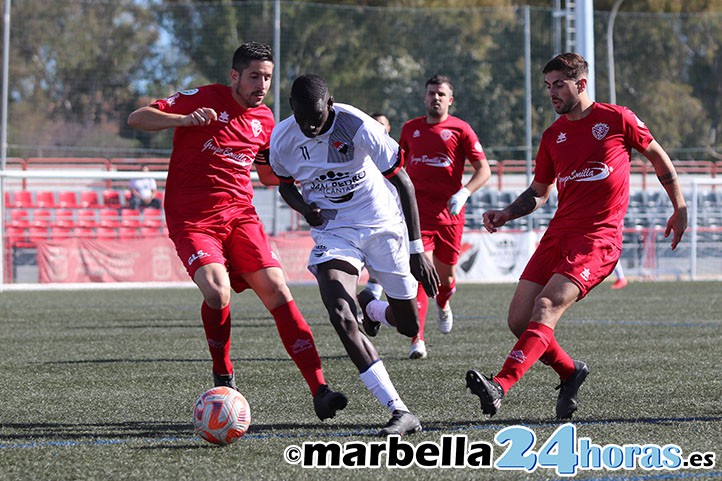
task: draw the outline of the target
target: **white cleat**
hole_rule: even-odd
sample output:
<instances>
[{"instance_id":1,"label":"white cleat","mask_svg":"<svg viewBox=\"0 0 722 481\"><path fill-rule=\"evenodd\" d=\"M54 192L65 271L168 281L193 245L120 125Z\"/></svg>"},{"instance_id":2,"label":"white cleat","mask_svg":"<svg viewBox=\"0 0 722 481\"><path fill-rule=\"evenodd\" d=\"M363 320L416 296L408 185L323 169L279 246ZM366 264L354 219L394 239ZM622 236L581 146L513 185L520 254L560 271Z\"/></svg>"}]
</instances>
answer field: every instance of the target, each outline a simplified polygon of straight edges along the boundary
<instances>
[{"instance_id":1,"label":"white cleat","mask_svg":"<svg viewBox=\"0 0 722 481\"><path fill-rule=\"evenodd\" d=\"M409 355L409 359L421 359L427 357L427 352L424 340L418 340L411 343L411 349Z\"/></svg>"},{"instance_id":2,"label":"white cleat","mask_svg":"<svg viewBox=\"0 0 722 481\"><path fill-rule=\"evenodd\" d=\"M442 308L437 305L438 317L437 321L438 323L438 328L441 333L446 334L450 333L453 327L453 314L449 303L448 302L444 308Z\"/></svg>"}]
</instances>

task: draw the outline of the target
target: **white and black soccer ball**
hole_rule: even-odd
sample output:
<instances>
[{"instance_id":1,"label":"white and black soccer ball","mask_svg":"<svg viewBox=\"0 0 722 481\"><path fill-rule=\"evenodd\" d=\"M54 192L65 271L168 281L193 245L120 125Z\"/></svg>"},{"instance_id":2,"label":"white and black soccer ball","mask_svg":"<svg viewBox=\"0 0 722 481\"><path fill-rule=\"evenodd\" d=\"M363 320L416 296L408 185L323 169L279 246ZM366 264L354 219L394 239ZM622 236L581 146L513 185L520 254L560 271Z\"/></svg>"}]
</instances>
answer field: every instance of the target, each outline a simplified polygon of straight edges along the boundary
<instances>
[{"instance_id":1,"label":"white and black soccer ball","mask_svg":"<svg viewBox=\"0 0 722 481\"><path fill-rule=\"evenodd\" d=\"M250 407L245 397L234 389L222 385L208 390L201 395L196 402L193 411L193 424L199 436L208 442L218 445L227 445L236 442L246 434L251 421Z\"/></svg>"}]
</instances>

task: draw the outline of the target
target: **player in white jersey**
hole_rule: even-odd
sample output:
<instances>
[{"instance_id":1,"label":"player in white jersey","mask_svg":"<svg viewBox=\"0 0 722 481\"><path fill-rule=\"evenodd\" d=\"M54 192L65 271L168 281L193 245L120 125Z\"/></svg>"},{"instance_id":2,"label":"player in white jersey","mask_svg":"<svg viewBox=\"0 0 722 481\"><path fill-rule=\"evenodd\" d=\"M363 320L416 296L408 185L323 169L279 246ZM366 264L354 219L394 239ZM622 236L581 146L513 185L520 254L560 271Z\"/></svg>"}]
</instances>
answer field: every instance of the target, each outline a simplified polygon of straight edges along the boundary
<instances>
[{"instance_id":1,"label":"player in white jersey","mask_svg":"<svg viewBox=\"0 0 722 481\"><path fill-rule=\"evenodd\" d=\"M402 166L401 152L397 144L375 120L352 106L334 103L325 81L320 76L309 74L297 78L292 86L291 101L293 115L277 125L271 136L270 165L281 181L279 191L289 206L301 213L310 225L315 245L310 255L309 268L317 278L322 299L334 326L349 356L359 370L362 381L379 402L391 411L392 417L379 435L408 434L421 430L421 424L400 398L375 347L359 329L357 317L356 290L361 269L365 266L386 291L388 303L359 295L358 301L362 308L364 329L370 337L376 334L381 323L395 327L402 334L412 338L418 332L419 322L416 300L417 282L421 282L429 295L436 295L439 279L434 267L423 254L418 213L413 186Z\"/></svg>"}]
</instances>

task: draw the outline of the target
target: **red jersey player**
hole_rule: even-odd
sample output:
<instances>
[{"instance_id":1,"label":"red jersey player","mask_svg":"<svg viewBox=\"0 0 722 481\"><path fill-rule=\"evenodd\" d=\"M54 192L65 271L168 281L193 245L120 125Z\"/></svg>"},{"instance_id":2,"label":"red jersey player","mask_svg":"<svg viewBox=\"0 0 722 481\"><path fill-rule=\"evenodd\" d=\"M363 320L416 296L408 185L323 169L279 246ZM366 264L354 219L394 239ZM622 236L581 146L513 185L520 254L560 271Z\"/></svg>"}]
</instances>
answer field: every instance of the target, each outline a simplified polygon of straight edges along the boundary
<instances>
[{"instance_id":1,"label":"red jersey player","mask_svg":"<svg viewBox=\"0 0 722 481\"><path fill-rule=\"evenodd\" d=\"M416 190L425 254L432 259L441 281L436 299L439 331L446 334L452 330L453 318L449 300L455 291L456 283L455 268L459 257L465 218L465 203L469 196L484 185L490 177L491 173L486 157L476 134L468 123L448 113L453 101L453 85L448 77L437 75L426 81L424 102L427 112L426 116L413 119L403 124L399 144L405 152L405 166ZM420 328L418 335L413 338L409 357L413 358L426 358L427 354L424 338L424 321L428 306L428 298L424 290L419 288L417 300L419 306ZM467 159L475 171L465 186L462 179Z\"/></svg>"},{"instance_id":2,"label":"red jersey player","mask_svg":"<svg viewBox=\"0 0 722 481\"><path fill-rule=\"evenodd\" d=\"M654 139L645 125L631 110L621 106L592 102L587 92L588 63L576 53L565 53L552 58L543 69L546 86L555 109L561 116L543 134L538 152L534 179L530 187L511 204L502 210L491 210L484 213L484 225L491 234L508 221L531 213L547 200L555 181L558 191L558 208L547 230L521 276L509 308L508 326L518 339L498 374L490 379L473 370L466 372L467 387L480 398L483 414L495 415L503 396L538 359L552 367L561 378L560 391L556 404L556 418L569 419L578 407L577 394L589 371L585 363L572 359L555 340L555 326L566 310L611 274L621 253L623 221L629 201L630 151L633 147L649 159L674 208L666 226L665 236L673 233L671 248L676 249L687 226L687 210L674 167L667 153Z\"/></svg>"},{"instance_id":3,"label":"red jersey player","mask_svg":"<svg viewBox=\"0 0 722 481\"><path fill-rule=\"evenodd\" d=\"M254 291L272 315L285 348L300 370L314 397L314 407L319 419L329 418L346 406L347 400L343 394L331 391L326 384L311 330L293 300L279 262L272 251L261 222L252 204L251 166L255 163L260 180L268 186L279 183L266 162L274 120L270 109L262 103L270 87L274 64L271 49L266 45L249 41L234 52L229 85L214 84L183 91L130 113L128 124L132 127L150 131L174 128L173 147L166 186L165 211L169 234L188 273L203 294L201 316L213 363L214 384L236 388L234 368L229 355L231 335L230 290L240 292L250 287Z\"/></svg>"}]
</instances>

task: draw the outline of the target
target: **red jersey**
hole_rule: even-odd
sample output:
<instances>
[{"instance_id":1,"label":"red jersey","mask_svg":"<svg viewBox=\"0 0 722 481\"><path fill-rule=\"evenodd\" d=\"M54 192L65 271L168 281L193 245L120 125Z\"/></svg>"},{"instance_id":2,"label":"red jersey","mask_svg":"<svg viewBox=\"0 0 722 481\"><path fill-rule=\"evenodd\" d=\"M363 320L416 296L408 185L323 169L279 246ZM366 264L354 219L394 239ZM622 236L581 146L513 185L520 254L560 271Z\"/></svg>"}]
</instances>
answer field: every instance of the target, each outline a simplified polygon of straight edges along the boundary
<instances>
[{"instance_id":1,"label":"red jersey","mask_svg":"<svg viewBox=\"0 0 722 481\"><path fill-rule=\"evenodd\" d=\"M186 115L201 107L213 108L219 117L208 126L180 127L175 129L165 195L165 208L167 224L171 235L188 226L225 223L240 216L256 215L252 203L253 191L250 174L252 163L264 152L269 149L271 132L274 126L274 116L266 105L244 110L232 97L230 86L214 84L179 92L168 98L155 101L152 105L162 111Z\"/></svg>"},{"instance_id":2,"label":"red jersey","mask_svg":"<svg viewBox=\"0 0 722 481\"><path fill-rule=\"evenodd\" d=\"M556 181L558 192L558 208L549 226L549 230L578 230L613 235L620 238L629 198L631 147L643 153L654 139L645 124L628 108L612 104L594 103L590 115L573 122L562 116L543 133L536 161L535 180L548 185Z\"/></svg>"},{"instance_id":3,"label":"red jersey","mask_svg":"<svg viewBox=\"0 0 722 481\"><path fill-rule=\"evenodd\" d=\"M465 220L465 207L458 216L450 216L447 206L449 199L463 187L462 180L466 159L470 161L484 161L486 157L476 134L468 123L454 116L449 116L443 121L436 124L428 124L425 116L410 120L403 125L400 137L400 146L405 152L405 167L415 187L422 230L434 225L464 224Z\"/></svg>"}]
</instances>

